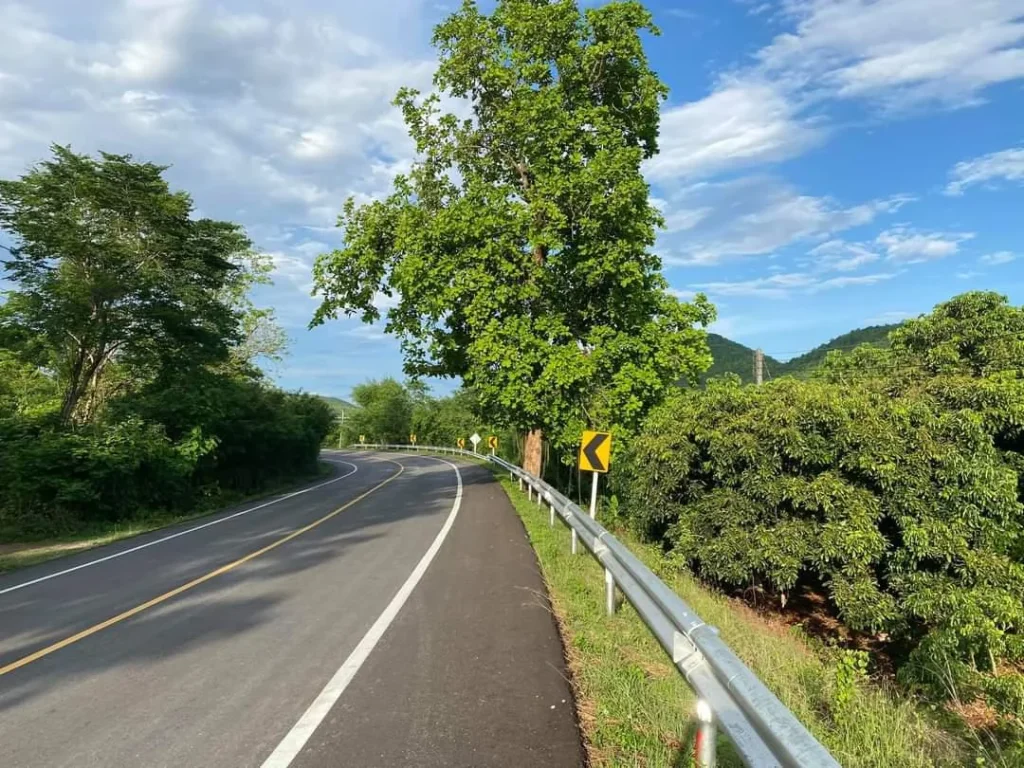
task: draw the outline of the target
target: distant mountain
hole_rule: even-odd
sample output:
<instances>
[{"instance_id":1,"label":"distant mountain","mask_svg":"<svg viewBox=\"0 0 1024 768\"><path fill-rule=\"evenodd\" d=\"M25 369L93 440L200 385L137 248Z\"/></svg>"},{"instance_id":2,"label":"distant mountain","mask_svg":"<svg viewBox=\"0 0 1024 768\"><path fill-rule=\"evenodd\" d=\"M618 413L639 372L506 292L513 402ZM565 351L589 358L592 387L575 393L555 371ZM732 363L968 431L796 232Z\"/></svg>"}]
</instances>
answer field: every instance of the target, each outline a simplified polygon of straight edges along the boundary
<instances>
[{"instance_id":1,"label":"distant mountain","mask_svg":"<svg viewBox=\"0 0 1024 768\"><path fill-rule=\"evenodd\" d=\"M824 360L828 352L834 350L850 350L862 344L868 344L885 347L889 344L888 333L899 326L896 324L865 327L851 331L784 363L765 354L765 380L788 375L800 378L805 377ZM711 367L701 378L701 384L709 378L731 373L737 374L745 384L753 381L753 349L717 334L708 333L708 342L714 361Z\"/></svg>"},{"instance_id":2,"label":"distant mountain","mask_svg":"<svg viewBox=\"0 0 1024 768\"><path fill-rule=\"evenodd\" d=\"M753 368L754 350L746 346L715 333L708 333L707 339L714 361L711 367L701 378L701 383L712 377L722 376L727 373L736 373L744 383L753 383ZM765 360L768 370L774 375L775 370L783 367L782 363L766 355Z\"/></svg>"},{"instance_id":3,"label":"distant mountain","mask_svg":"<svg viewBox=\"0 0 1024 768\"><path fill-rule=\"evenodd\" d=\"M800 356L791 359L784 364L779 375L789 375L797 377L803 377L809 375L811 371L823 362L828 352L835 350L851 350L863 344L884 347L889 347L888 333L897 328L899 324L871 326L854 330L833 339Z\"/></svg>"},{"instance_id":4,"label":"distant mountain","mask_svg":"<svg viewBox=\"0 0 1024 768\"><path fill-rule=\"evenodd\" d=\"M340 398L318 395L319 399L327 404L337 413L345 412L358 409L358 406Z\"/></svg>"}]
</instances>

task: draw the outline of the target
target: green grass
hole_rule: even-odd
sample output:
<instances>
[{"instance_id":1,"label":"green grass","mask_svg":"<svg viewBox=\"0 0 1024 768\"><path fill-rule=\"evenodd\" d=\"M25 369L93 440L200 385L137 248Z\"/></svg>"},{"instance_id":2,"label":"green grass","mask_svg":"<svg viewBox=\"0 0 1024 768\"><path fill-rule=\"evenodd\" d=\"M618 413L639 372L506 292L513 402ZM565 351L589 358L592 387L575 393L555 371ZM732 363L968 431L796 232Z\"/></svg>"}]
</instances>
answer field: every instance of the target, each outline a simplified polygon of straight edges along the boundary
<instances>
[{"instance_id":1,"label":"green grass","mask_svg":"<svg viewBox=\"0 0 1024 768\"><path fill-rule=\"evenodd\" d=\"M496 473L520 515L536 551L562 632L577 698L580 720L593 766L689 766L695 697L633 609L626 603L614 618L603 615L603 570L582 547L576 557L570 554L568 529L559 521L550 529L547 508L530 503L500 471ZM707 589L669 564L659 551L620 534L620 538L708 623L718 628L722 637L846 768L917 768L971 764L975 760L963 743L938 727L925 709L883 685L866 680L842 685L836 655L813 648L792 629L762 619L742 605ZM720 766L738 765L737 758L723 738L719 743Z\"/></svg>"},{"instance_id":2,"label":"green grass","mask_svg":"<svg viewBox=\"0 0 1024 768\"><path fill-rule=\"evenodd\" d=\"M329 464L320 462L318 474L288 481L255 494L245 495L223 495L208 501L201 508L182 513L144 513L129 521L114 522L92 525L69 534L40 541L14 544L0 544L0 574L126 539L155 530L210 515L225 507L275 495L297 488L332 471Z\"/></svg>"}]
</instances>

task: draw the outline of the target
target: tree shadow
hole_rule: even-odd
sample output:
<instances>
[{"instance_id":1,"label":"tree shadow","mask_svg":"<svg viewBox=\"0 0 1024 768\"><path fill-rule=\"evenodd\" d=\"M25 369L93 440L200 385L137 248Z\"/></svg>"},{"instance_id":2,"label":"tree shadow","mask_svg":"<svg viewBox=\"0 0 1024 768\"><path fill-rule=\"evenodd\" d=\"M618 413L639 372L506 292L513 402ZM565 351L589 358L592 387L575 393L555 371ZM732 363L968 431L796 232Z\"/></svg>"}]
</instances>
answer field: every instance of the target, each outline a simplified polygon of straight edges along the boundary
<instances>
[{"instance_id":1,"label":"tree shadow","mask_svg":"<svg viewBox=\"0 0 1024 768\"><path fill-rule=\"evenodd\" d=\"M400 533L394 529L415 518L437 517L437 526L406 530L407 534L425 539L424 552L450 510L456 484L449 466L412 457L403 476L349 509L273 549L124 620L0 676L0 712L11 710L72 680L146 662L162 660L254 631L279 617L278 609L290 597L288 577L343 559L353 550ZM0 613L8 630L14 613L20 614L18 625L26 639L0 653L0 666L22 659L145 602L187 583L198 567L207 575L227 563L198 560L170 561L164 569L152 561L162 555L159 546L109 562L147 572L158 568L165 589L155 589L126 607L111 608L111 594L120 586L116 583L63 600L39 599L32 594L33 587L0 597ZM238 549L254 548L268 532L235 531L229 523L209 529ZM56 625L39 632L39 625L52 624L55 611L79 609L89 618L78 625ZM463 485L494 481L485 469L479 473L463 471ZM234 591L259 582L264 594L239 598ZM400 564L401 581L416 563ZM77 573L44 583L52 586L64 579L75 580ZM295 529L286 526L279 528L283 536ZM103 556L102 549L93 551L95 559ZM33 575L27 572L22 575L27 582ZM33 616L42 620L33 626Z\"/></svg>"}]
</instances>

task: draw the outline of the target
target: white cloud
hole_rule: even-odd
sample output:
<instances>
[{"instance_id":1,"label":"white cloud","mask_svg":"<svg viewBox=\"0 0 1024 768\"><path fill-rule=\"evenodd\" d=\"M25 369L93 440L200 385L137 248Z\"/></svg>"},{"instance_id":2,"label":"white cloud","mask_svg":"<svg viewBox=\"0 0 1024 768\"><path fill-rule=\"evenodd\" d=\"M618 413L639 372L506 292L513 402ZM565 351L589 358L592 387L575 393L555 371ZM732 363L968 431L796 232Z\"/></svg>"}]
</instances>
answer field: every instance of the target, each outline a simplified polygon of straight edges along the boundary
<instances>
[{"instance_id":1,"label":"white cloud","mask_svg":"<svg viewBox=\"0 0 1024 768\"><path fill-rule=\"evenodd\" d=\"M888 260L905 263L913 263L944 258L958 253L962 243L973 238L974 233L921 233L905 227L896 227L881 233L876 239L876 243L886 252Z\"/></svg>"},{"instance_id":2,"label":"white cloud","mask_svg":"<svg viewBox=\"0 0 1024 768\"><path fill-rule=\"evenodd\" d=\"M1024 77L1024 0L798 0L784 0L784 9L796 30L779 36L758 54L761 71L770 73L793 89L809 89L841 98L874 98L898 109L929 102L958 106L975 102L989 85Z\"/></svg>"},{"instance_id":3,"label":"white cloud","mask_svg":"<svg viewBox=\"0 0 1024 768\"><path fill-rule=\"evenodd\" d=\"M787 298L794 294L811 294L853 286L871 285L894 278L899 273L881 273L858 276L847 276L825 279L806 273L784 273L743 281L698 283L690 287L709 293L713 296L736 296L780 299Z\"/></svg>"},{"instance_id":4,"label":"white cloud","mask_svg":"<svg viewBox=\"0 0 1024 768\"><path fill-rule=\"evenodd\" d=\"M970 186L997 180L1024 181L1024 147L991 153L971 160L958 163L950 173L951 179L945 190L947 195L956 196L962 195L965 189Z\"/></svg>"},{"instance_id":5,"label":"white cloud","mask_svg":"<svg viewBox=\"0 0 1024 768\"><path fill-rule=\"evenodd\" d=\"M984 255L979 260L981 263L993 266L1006 264L1019 258L1019 254L1008 251L1002 251Z\"/></svg>"},{"instance_id":6,"label":"white cloud","mask_svg":"<svg viewBox=\"0 0 1024 768\"><path fill-rule=\"evenodd\" d=\"M834 239L825 242L810 251L809 255L815 258L815 264L821 271L835 271L844 272L853 271L864 265L880 260L880 256L862 243L849 243L842 240Z\"/></svg>"},{"instance_id":7,"label":"white cloud","mask_svg":"<svg viewBox=\"0 0 1024 768\"><path fill-rule=\"evenodd\" d=\"M654 181L703 177L725 170L758 163L782 160L796 155L822 140L822 133L810 125L795 118L791 104L769 84L737 81L724 83L705 99L664 110L662 114L658 155L646 163L645 174Z\"/></svg>"},{"instance_id":8,"label":"white cloud","mask_svg":"<svg viewBox=\"0 0 1024 768\"><path fill-rule=\"evenodd\" d=\"M677 211L702 211L700 218L683 232L668 231L662 234L659 244L665 263L675 265L703 265L714 264L731 257L769 254L803 240L826 237L870 223L879 216L895 212L912 199L903 195L845 207L830 198L803 195L791 187L771 178L749 177L733 181L718 183L704 182L677 189L667 196L665 215L669 221Z\"/></svg>"}]
</instances>

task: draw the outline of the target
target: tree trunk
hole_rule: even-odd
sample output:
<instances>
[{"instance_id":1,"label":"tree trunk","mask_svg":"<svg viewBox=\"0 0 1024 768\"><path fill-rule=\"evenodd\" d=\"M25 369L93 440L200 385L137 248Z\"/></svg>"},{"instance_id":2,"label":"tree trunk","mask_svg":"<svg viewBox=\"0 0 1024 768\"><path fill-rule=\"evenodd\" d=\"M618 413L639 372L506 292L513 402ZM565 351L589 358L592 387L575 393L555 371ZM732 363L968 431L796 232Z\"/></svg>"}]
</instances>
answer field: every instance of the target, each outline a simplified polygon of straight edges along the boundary
<instances>
[{"instance_id":1,"label":"tree trunk","mask_svg":"<svg viewBox=\"0 0 1024 768\"><path fill-rule=\"evenodd\" d=\"M523 469L537 477L541 477L543 468L543 433L541 429L537 428L527 433L524 449L523 460Z\"/></svg>"}]
</instances>

